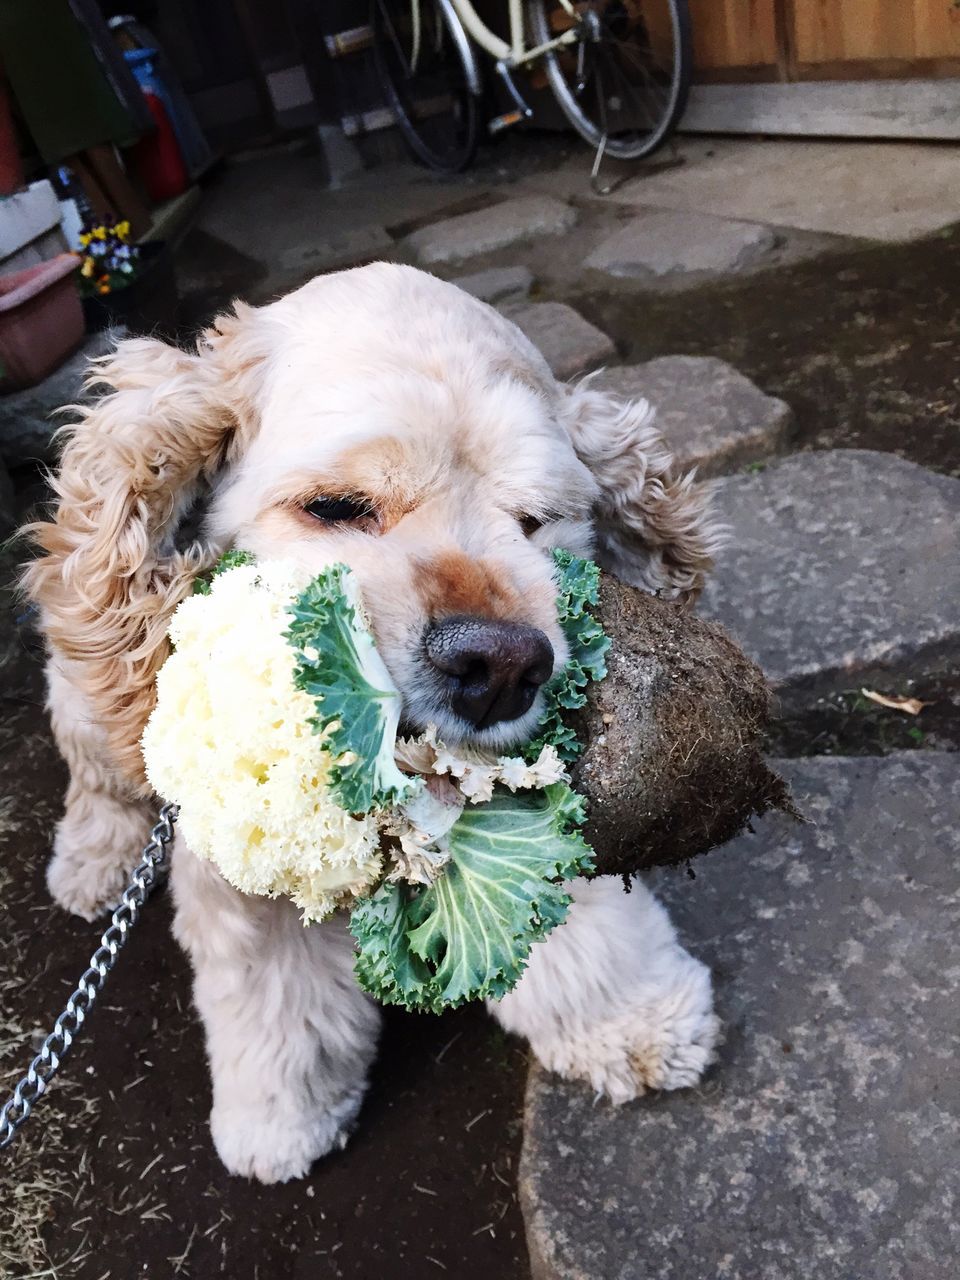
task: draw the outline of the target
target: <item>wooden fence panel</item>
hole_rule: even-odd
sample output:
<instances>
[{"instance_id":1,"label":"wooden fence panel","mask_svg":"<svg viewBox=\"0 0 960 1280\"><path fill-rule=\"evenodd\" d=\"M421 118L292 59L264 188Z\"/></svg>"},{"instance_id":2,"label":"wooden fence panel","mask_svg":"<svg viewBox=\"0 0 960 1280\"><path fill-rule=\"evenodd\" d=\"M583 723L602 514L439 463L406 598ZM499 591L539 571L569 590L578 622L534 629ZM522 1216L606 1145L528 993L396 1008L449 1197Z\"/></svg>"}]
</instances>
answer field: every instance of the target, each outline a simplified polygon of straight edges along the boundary
<instances>
[{"instance_id":1,"label":"wooden fence panel","mask_svg":"<svg viewBox=\"0 0 960 1280\"><path fill-rule=\"evenodd\" d=\"M915 56L919 58L960 58L960 8L950 0L937 0L936 4L928 0L914 0L915 30Z\"/></svg>"},{"instance_id":2,"label":"wooden fence panel","mask_svg":"<svg viewBox=\"0 0 960 1280\"><path fill-rule=\"evenodd\" d=\"M799 63L845 62L886 58L908 58L914 56L914 10L929 0L825 0L795 0L794 9L796 51Z\"/></svg>"},{"instance_id":3,"label":"wooden fence panel","mask_svg":"<svg viewBox=\"0 0 960 1280\"><path fill-rule=\"evenodd\" d=\"M921 76L955 76L960 74L960 3L956 0L689 0L694 32L695 64L701 80L736 80L740 71L744 80L860 79Z\"/></svg>"},{"instance_id":4,"label":"wooden fence panel","mask_svg":"<svg viewBox=\"0 0 960 1280\"><path fill-rule=\"evenodd\" d=\"M694 31L695 87L681 128L696 132L757 133L960 140L960 0L689 0Z\"/></svg>"},{"instance_id":5,"label":"wooden fence panel","mask_svg":"<svg viewBox=\"0 0 960 1280\"><path fill-rule=\"evenodd\" d=\"M740 67L775 66L778 60L775 13L773 0L689 0L694 37L695 64L698 68L709 69Z\"/></svg>"}]
</instances>

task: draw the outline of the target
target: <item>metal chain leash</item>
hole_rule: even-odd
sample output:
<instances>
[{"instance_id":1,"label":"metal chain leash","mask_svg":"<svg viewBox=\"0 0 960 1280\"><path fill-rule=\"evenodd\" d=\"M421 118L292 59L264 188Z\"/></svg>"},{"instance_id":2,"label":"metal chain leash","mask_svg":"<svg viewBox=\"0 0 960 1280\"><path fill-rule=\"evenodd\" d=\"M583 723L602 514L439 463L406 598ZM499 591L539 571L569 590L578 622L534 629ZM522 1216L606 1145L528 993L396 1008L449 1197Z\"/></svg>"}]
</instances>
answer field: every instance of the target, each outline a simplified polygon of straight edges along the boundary
<instances>
[{"instance_id":1,"label":"metal chain leash","mask_svg":"<svg viewBox=\"0 0 960 1280\"><path fill-rule=\"evenodd\" d=\"M164 804L146 846L96 951L92 956L88 967L29 1068L0 1112L0 1151L9 1145L58 1071L115 963L147 899L168 870L167 847L173 837L179 808L172 804Z\"/></svg>"}]
</instances>

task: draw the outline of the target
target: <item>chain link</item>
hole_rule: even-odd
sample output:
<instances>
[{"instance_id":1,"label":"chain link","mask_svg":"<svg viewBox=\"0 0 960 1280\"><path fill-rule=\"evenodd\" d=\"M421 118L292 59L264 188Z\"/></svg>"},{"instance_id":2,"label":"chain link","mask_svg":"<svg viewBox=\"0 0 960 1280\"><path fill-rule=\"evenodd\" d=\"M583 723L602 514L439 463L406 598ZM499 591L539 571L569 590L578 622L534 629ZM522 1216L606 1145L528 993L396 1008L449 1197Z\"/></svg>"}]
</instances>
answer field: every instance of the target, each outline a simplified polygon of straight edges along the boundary
<instances>
[{"instance_id":1,"label":"chain link","mask_svg":"<svg viewBox=\"0 0 960 1280\"><path fill-rule=\"evenodd\" d=\"M105 932L76 988L33 1061L0 1112L0 1150L8 1146L58 1071L115 963L146 900L168 870L167 846L173 837L179 808L171 803L161 808L156 825Z\"/></svg>"}]
</instances>

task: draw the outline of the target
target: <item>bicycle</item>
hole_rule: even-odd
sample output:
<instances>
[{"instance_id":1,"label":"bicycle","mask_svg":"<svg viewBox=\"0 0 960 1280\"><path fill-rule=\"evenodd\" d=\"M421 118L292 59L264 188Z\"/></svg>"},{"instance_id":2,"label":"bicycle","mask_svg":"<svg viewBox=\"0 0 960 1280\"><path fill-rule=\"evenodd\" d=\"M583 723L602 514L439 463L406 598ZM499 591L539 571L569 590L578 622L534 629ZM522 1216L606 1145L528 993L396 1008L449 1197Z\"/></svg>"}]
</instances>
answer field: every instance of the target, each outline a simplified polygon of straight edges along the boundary
<instances>
[{"instance_id":1,"label":"bicycle","mask_svg":"<svg viewBox=\"0 0 960 1280\"><path fill-rule=\"evenodd\" d=\"M494 133L533 116L512 74L540 62L558 104L576 132L596 149L595 174L604 155L628 161L650 155L671 135L686 105L692 66L692 36L687 0L527 0L527 27L524 23L523 0L509 0L510 42L491 32L469 0L370 0L375 64L387 99L410 148L421 161L440 172L459 172L471 162L479 141L482 85L474 44L492 56L513 108L489 123Z\"/></svg>"}]
</instances>

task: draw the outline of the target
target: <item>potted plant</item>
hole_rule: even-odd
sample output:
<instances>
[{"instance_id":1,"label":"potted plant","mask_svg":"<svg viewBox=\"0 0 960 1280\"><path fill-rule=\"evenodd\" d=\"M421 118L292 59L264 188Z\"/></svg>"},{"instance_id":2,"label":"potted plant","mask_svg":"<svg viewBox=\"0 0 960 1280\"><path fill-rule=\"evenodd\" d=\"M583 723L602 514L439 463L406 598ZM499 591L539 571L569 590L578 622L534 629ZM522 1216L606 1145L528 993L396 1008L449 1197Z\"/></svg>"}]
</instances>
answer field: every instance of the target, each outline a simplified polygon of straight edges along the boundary
<instances>
[{"instance_id":1,"label":"potted plant","mask_svg":"<svg viewBox=\"0 0 960 1280\"><path fill-rule=\"evenodd\" d=\"M84 316L72 276L80 264L77 255L66 253L52 259L0 277L0 390L6 391L33 385L55 369L80 345L84 336Z\"/></svg>"},{"instance_id":2,"label":"potted plant","mask_svg":"<svg viewBox=\"0 0 960 1280\"><path fill-rule=\"evenodd\" d=\"M136 333L171 327L174 323L177 298L175 280L165 242L130 243L130 222L122 220L112 225L100 224L86 228L80 237L82 259L80 273L80 283L87 328L90 332L121 324Z\"/></svg>"}]
</instances>

